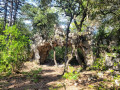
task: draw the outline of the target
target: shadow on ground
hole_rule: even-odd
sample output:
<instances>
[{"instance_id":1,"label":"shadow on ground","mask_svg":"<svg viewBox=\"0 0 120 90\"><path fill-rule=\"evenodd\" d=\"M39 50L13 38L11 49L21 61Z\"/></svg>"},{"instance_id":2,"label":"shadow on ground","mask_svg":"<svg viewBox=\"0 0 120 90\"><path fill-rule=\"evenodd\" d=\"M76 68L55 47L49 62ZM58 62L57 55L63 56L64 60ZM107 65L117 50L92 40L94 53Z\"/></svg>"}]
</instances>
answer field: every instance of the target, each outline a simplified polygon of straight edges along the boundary
<instances>
[{"instance_id":1,"label":"shadow on ground","mask_svg":"<svg viewBox=\"0 0 120 90\"><path fill-rule=\"evenodd\" d=\"M37 83L36 83L30 80L33 78L29 77L29 78L25 75L21 74L17 74L15 77L15 75L8 78L3 78L5 79L0 80L0 89L3 90L7 90L5 89L10 90L28 90L26 89L31 90L49 90L49 86L48 83L56 81L60 79L61 78L56 75L51 74L51 75L40 76L42 77L37 79L39 79ZM53 70L44 70L43 69L42 74L47 73L51 73L55 71Z\"/></svg>"}]
</instances>

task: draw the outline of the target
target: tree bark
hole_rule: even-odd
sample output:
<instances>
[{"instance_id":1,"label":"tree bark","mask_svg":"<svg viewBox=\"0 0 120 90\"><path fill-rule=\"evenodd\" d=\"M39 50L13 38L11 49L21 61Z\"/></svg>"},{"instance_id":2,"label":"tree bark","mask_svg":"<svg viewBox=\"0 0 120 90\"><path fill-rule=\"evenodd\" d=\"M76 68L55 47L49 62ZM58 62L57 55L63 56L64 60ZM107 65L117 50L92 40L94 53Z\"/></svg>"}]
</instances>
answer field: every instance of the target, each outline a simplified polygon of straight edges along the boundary
<instances>
[{"instance_id":1,"label":"tree bark","mask_svg":"<svg viewBox=\"0 0 120 90\"><path fill-rule=\"evenodd\" d=\"M6 0L4 0L5 5L4 8L4 25L3 29L5 30L6 23L7 17L7 9L8 1Z\"/></svg>"},{"instance_id":2,"label":"tree bark","mask_svg":"<svg viewBox=\"0 0 120 90\"><path fill-rule=\"evenodd\" d=\"M13 25L12 24L12 20L13 8L13 0L11 0L10 13L10 15L9 26Z\"/></svg>"},{"instance_id":3,"label":"tree bark","mask_svg":"<svg viewBox=\"0 0 120 90\"><path fill-rule=\"evenodd\" d=\"M55 48L53 48L54 54L54 60L55 66L58 66L56 59L56 53Z\"/></svg>"},{"instance_id":4,"label":"tree bark","mask_svg":"<svg viewBox=\"0 0 120 90\"><path fill-rule=\"evenodd\" d=\"M79 30L79 26L76 20L76 17L74 17L74 23L77 29L78 32Z\"/></svg>"},{"instance_id":5,"label":"tree bark","mask_svg":"<svg viewBox=\"0 0 120 90\"><path fill-rule=\"evenodd\" d=\"M70 30L69 32L70 25L72 21L73 17L71 15L71 18L67 28L66 39L66 40L65 53L64 60L65 58L65 66L66 68L66 64L68 59L67 53L68 55L68 41L69 35L68 37Z\"/></svg>"},{"instance_id":6,"label":"tree bark","mask_svg":"<svg viewBox=\"0 0 120 90\"><path fill-rule=\"evenodd\" d=\"M85 8L83 13L81 23L80 21L79 31L81 31L82 25L86 16L87 16L87 8L86 10Z\"/></svg>"},{"instance_id":7,"label":"tree bark","mask_svg":"<svg viewBox=\"0 0 120 90\"><path fill-rule=\"evenodd\" d=\"M18 0L15 0L15 9L13 18L14 22L13 20L13 25L15 25L16 21L17 12L18 8Z\"/></svg>"},{"instance_id":8,"label":"tree bark","mask_svg":"<svg viewBox=\"0 0 120 90\"><path fill-rule=\"evenodd\" d=\"M39 50L36 48L35 47L34 54L36 63L40 64L40 59Z\"/></svg>"},{"instance_id":9,"label":"tree bark","mask_svg":"<svg viewBox=\"0 0 120 90\"><path fill-rule=\"evenodd\" d=\"M70 31L69 30L71 22L72 22L73 16L71 15L70 21L67 28L66 39L65 52L65 56L64 57L65 63L64 70L62 75L64 75L64 74L66 71L67 65L66 65L68 58L67 53L68 55L68 40L69 36L68 36Z\"/></svg>"},{"instance_id":10,"label":"tree bark","mask_svg":"<svg viewBox=\"0 0 120 90\"><path fill-rule=\"evenodd\" d=\"M74 50L72 49L71 55L69 57L67 61L66 66L68 66L69 62L72 60L73 56L73 54Z\"/></svg>"}]
</instances>

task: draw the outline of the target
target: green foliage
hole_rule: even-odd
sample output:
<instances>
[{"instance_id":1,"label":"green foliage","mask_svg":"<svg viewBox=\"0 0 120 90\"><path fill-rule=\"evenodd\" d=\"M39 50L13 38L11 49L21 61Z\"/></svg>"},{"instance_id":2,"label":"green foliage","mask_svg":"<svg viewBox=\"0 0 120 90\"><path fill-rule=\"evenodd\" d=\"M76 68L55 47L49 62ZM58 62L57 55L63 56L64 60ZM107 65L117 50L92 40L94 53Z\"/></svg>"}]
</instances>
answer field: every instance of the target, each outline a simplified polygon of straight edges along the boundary
<instances>
[{"instance_id":1,"label":"green foliage","mask_svg":"<svg viewBox=\"0 0 120 90\"><path fill-rule=\"evenodd\" d=\"M67 72L63 75L63 79L64 78L71 80L77 80L79 75L80 75L80 73L76 71L74 71L74 68L70 66L69 65L69 70L70 68L69 72Z\"/></svg>"},{"instance_id":2,"label":"green foliage","mask_svg":"<svg viewBox=\"0 0 120 90\"><path fill-rule=\"evenodd\" d=\"M95 87L92 85L88 85L89 88L93 89Z\"/></svg>"},{"instance_id":3,"label":"green foliage","mask_svg":"<svg viewBox=\"0 0 120 90\"><path fill-rule=\"evenodd\" d=\"M53 12L52 9L48 8L48 7L44 9L44 8L45 7L41 8L38 6L36 6L36 7L29 4L26 4L22 9L23 13L25 13L32 22L33 29L32 30L33 33L39 32L40 33L43 35L44 35L45 39L47 39L51 36L53 35L53 29L54 31L53 27L54 29L54 24L58 23L58 17L57 13ZM41 1L41 4L44 6L42 2L44 1Z\"/></svg>"},{"instance_id":4,"label":"green foliage","mask_svg":"<svg viewBox=\"0 0 120 90\"><path fill-rule=\"evenodd\" d=\"M62 6L61 7L64 11L67 16L71 16L72 13L73 15L73 13L77 15L78 13L79 15L80 9L81 11L80 6L82 4L86 5L84 4L86 3L81 2L81 4L80 3L80 1L74 0L68 0L70 1L66 0L56 0L58 5ZM86 2L86 0L83 1ZM82 7L81 6L81 8L82 8Z\"/></svg>"},{"instance_id":5,"label":"green foliage","mask_svg":"<svg viewBox=\"0 0 120 90\"><path fill-rule=\"evenodd\" d=\"M107 53L108 56L112 57L116 57L118 55L116 53L112 54L114 53Z\"/></svg>"},{"instance_id":6,"label":"green foliage","mask_svg":"<svg viewBox=\"0 0 120 90\"><path fill-rule=\"evenodd\" d=\"M6 26L6 29L3 31L3 35L0 35L0 57L1 55L0 60L0 72L9 72L14 71L14 69L18 68L23 61L27 58L28 52L27 54L28 49L28 45L30 40L28 39L30 38L22 34L20 30L18 30L18 29L15 24L14 26L13 26L9 27Z\"/></svg>"},{"instance_id":7,"label":"green foliage","mask_svg":"<svg viewBox=\"0 0 120 90\"><path fill-rule=\"evenodd\" d=\"M58 90L54 88L53 88L49 88L49 90Z\"/></svg>"},{"instance_id":8,"label":"green foliage","mask_svg":"<svg viewBox=\"0 0 120 90\"><path fill-rule=\"evenodd\" d=\"M30 37L31 36L30 27L23 22L23 19L19 19L18 21L17 19L16 26L23 36L24 35Z\"/></svg>"},{"instance_id":9,"label":"green foliage","mask_svg":"<svg viewBox=\"0 0 120 90\"><path fill-rule=\"evenodd\" d=\"M56 55L56 60L58 60L62 58L64 58L65 47L55 47ZM53 51L52 49L49 53L49 54L48 58L51 59L53 59L53 54L54 56Z\"/></svg>"},{"instance_id":10,"label":"green foliage","mask_svg":"<svg viewBox=\"0 0 120 90\"><path fill-rule=\"evenodd\" d=\"M80 74L76 72L72 73L74 72L68 72L70 73L65 73L63 77L64 78L71 80L77 80L77 79L79 75Z\"/></svg>"},{"instance_id":11,"label":"green foliage","mask_svg":"<svg viewBox=\"0 0 120 90\"><path fill-rule=\"evenodd\" d=\"M38 29L35 29L42 34L47 36L51 36L51 33L53 36L53 27L55 23L56 25L57 21L57 14L50 12L49 14L49 11L45 10L47 11L43 11L39 9L38 9L37 13L34 18L34 24L33 22L34 26Z\"/></svg>"},{"instance_id":12,"label":"green foliage","mask_svg":"<svg viewBox=\"0 0 120 90\"><path fill-rule=\"evenodd\" d=\"M100 57L102 58L97 58L94 63L92 67L93 67L93 69L101 70L105 70L106 68L105 63L104 65L105 59L104 57Z\"/></svg>"}]
</instances>

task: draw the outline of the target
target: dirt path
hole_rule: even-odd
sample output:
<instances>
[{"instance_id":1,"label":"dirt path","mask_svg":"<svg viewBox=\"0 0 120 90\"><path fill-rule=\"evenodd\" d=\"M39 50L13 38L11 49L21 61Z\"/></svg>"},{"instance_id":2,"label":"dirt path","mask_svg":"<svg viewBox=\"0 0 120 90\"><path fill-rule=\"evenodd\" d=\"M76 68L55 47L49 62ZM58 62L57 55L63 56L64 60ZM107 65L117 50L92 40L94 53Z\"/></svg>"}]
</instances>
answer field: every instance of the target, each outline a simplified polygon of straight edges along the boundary
<instances>
[{"instance_id":1,"label":"dirt path","mask_svg":"<svg viewBox=\"0 0 120 90\"><path fill-rule=\"evenodd\" d=\"M27 75L29 74L23 75L25 74L16 74L11 76L7 78L4 78L0 80L0 90L96 90L98 89L94 89L91 87L96 86L100 84L101 85L103 83L110 86L110 88L113 84L112 85L110 81L106 82L103 80L107 79L106 80L109 78L104 75L104 79L98 78L100 79L95 78L97 72L95 71L85 71L80 73L80 76L78 80L74 82L72 81L67 80L60 77L58 76L61 75L63 73L63 69L64 69L61 65L58 67L46 65L38 65L33 62L26 62L23 67L21 71L22 72L30 72L32 70L39 70L37 69L42 68L42 72L39 73L39 74L41 77L37 79L39 81L35 82L33 82L35 81L31 79L33 79L33 75L29 76ZM89 76L93 76L90 78L94 78L91 80L89 80Z\"/></svg>"},{"instance_id":2,"label":"dirt path","mask_svg":"<svg viewBox=\"0 0 120 90\"><path fill-rule=\"evenodd\" d=\"M59 77L59 75L61 75L63 71L63 67L61 66L58 67L46 65L38 65L33 62L26 62L24 65L24 66L21 71L22 72L30 72L31 70L35 70L39 68L42 68L41 77L39 81L39 82L36 83L31 81L28 79L27 78L27 77L21 74L16 75L12 76L5 80L3 79L4 80L0 80L0 89L5 90L3 89L12 90L53 90L53 88L58 87L60 88L61 86L62 88L58 90L66 90L64 86L65 86L64 84L64 80ZM72 89L70 90L74 90L76 89ZM56 88L55 90L57 90Z\"/></svg>"}]
</instances>

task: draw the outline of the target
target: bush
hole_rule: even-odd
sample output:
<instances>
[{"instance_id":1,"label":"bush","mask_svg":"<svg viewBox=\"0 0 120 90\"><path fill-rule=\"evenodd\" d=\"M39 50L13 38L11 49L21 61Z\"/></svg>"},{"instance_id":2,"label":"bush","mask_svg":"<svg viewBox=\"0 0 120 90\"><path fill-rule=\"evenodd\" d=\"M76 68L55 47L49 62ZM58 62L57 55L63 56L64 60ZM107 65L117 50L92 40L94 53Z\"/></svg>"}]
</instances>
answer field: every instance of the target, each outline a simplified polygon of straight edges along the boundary
<instances>
[{"instance_id":1,"label":"bush","mask_svg":"<svg viewBox=\"0 0 120 90\"><path fill-rule=\"evenodd\" d=\"M29 41L30 43L29 37L26 36L21 33L16 26L15 24L14 26L8 27L6 25L6 29L4 30L2 35L0 35L0 72L9 72L13 71L20 66L21 62L27 58L28 52L27 54L28 47Z\"/></svg>"},{"instance_id":2,"label":"bush","mask_svg":"<svg viewBox=\"0 0 120 90\"><path fill-rule=\"evenodd\" d=\"M92 69L99 70L106 70L106 67L104 63L105 63L105 58L103 57L99 58L97 58L94 63L92 67L94 68Z\"/></svg>"},{"instance_id":3,"label":"bush","mask_svg":"<svg viewBox=\"0 0 120 90\"><path fill-rule=\"evenodd\" d=\"M77 72L77 70L74 70L74 67L69 66L69 70L70 68L69 72L64 73L63 78L65 78L71 80L77 80L80 75L80 72ZM83 68L78 68L81 69Z\"/></svg>"}]
</instances>

